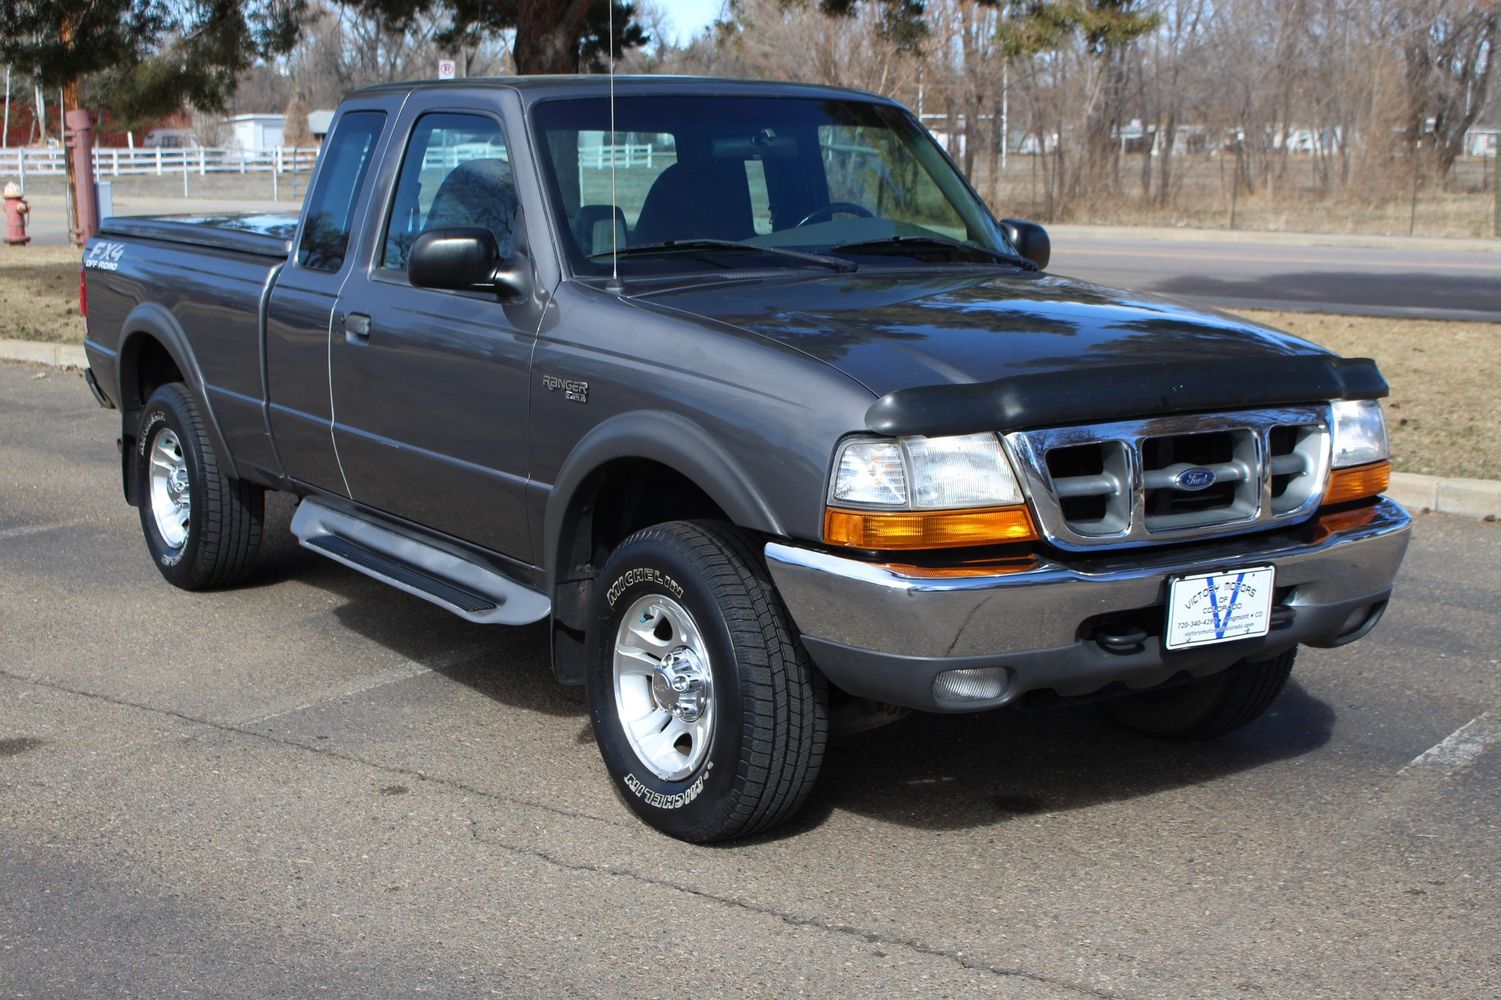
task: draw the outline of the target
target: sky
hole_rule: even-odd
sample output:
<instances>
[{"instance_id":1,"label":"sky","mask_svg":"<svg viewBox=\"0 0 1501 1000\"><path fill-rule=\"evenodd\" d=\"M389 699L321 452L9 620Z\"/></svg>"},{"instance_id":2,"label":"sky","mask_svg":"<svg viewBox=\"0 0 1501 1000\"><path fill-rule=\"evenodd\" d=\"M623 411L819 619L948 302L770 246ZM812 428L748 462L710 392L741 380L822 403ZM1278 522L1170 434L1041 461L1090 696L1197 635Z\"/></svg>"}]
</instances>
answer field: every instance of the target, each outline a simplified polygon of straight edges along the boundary
<instances>
[{"instance_id":1,"label":"sky","mask_svg":"<svg viewBox=\"0 0 1501 1000\"><path fill-rule=\"evenodd\" d=\"M724 0L657 0L658 6L666 12L671 19L675 35L674 44L683 44L718 17Z\"/></svg>"}]
</instances>

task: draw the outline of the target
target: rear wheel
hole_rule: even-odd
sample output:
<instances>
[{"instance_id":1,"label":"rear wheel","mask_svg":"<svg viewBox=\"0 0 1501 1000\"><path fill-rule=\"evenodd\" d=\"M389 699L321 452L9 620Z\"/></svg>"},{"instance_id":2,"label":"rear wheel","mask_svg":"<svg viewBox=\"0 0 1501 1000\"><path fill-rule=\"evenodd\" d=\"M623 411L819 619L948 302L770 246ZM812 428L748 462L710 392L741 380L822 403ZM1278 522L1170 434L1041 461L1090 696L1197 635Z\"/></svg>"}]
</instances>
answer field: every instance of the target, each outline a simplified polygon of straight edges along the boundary
<instances>
[{"instance_id":1,"label":"rear wheel","mask_svg":"<svg viewBox=\"0 0 1501 1000\"><path fill-rule=\"evenodd\" d=\"M1111 720L1123 726L1149 735L1192 740L1212 739L1244 726L1258 717L1275 701L1288 680L1296 655L1296 647L1278 656L1258 661L1245 661L1215 675L1164 689L1145 691L1101 702L1100 709Z\"/></svg>"},{"instance_id":2,"label":"rear wheel","mask_svg":"<svg viewBox=\"0 0 1501 1000\"><path fill-rule=\"evenodd\" d=\"M752 545L734 528L711 522L670 522L634 533L614 551L597 579L591 624L587 694L596 738L608 772L627 805L649 824L673 837L698 842L724 840L764 831L792 815L808 797L817 776L827 739L826 696Z\"/></svg>"},{"instance_id":3,"label":"rear wheel","mask_svg":"<svg viewBox=\"0 0 1501 1000\"><path fill-rule=\"evenodd\" d=\"M181 383L159 386L145 405L137 439L135 469L140 518L147 545L163 577L184 590L228 586L241 581L252 570L261 537L264 514L264 489L224 475L194 399Z\"/></svg>"}]
</instances>

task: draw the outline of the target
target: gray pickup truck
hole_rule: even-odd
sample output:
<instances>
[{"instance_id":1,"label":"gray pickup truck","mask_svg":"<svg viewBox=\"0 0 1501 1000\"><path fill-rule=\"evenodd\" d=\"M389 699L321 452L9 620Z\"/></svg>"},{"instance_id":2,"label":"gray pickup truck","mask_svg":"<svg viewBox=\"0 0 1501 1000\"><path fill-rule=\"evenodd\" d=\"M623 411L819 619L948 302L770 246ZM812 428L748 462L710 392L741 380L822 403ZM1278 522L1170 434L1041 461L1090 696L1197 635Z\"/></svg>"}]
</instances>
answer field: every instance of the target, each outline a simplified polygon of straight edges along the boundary
<instances>
[{"instance_id":1,"label":"gray pickup truck","mask_svg":"<svg viewBox=\"0 0 1501 1000\"><path fill-rule=\"evenodd\" d=\"M629 808L668 835L703 842L759 833L791 815L810 794L832 729L875 725L908 711L957 712L1092 699L1118 723L1163 737L1210 738L1251 721L1280 693L1299 645L1329 647L1359 639L1380 619L1408 540L1409 517L1382 494L1391 466L1376 366L1240 320L1047 274L1048 236L1033 224L995 219L937 144L901 105L869 93L789 84L658 78L577 77L387 85L352 93L336 114L300 217L112 218L84 254L89 382L103 405L119 408L123 486L163 577L185 589L234 585L253 571L267 489L299 497L291 528L304 547L478 623L549 622L556 679L583 687L607 773Z\"/></svg>"}]
</instances>

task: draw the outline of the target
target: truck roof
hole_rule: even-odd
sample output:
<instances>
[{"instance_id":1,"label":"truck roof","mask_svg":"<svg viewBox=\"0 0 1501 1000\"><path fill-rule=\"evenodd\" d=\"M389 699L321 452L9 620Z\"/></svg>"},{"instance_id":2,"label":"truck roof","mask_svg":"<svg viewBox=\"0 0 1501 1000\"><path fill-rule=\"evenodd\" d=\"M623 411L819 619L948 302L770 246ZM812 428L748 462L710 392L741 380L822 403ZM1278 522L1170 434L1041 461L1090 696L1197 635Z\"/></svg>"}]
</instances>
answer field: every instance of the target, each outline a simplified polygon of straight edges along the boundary
<instances>
[{"instance_id":1,"label":"truck roof","mask_svg":"<svg viewBox=\"0 0 1501 1000\"><path fill-rule=\"evenodd\" d=\"M857 98L891 104L898 103L888 97L860 89L790 82L718 77L659 75L616 75L614 81L616 95L636 96L646 94L728 96L821 97ZM609 77L604 74L572 74L405 81L373 85L350 92L349 96L365 96L428 90L490 88L515 90L528 102L557 97L600 97L609 93Z\"/></svg>"}]
</instances>

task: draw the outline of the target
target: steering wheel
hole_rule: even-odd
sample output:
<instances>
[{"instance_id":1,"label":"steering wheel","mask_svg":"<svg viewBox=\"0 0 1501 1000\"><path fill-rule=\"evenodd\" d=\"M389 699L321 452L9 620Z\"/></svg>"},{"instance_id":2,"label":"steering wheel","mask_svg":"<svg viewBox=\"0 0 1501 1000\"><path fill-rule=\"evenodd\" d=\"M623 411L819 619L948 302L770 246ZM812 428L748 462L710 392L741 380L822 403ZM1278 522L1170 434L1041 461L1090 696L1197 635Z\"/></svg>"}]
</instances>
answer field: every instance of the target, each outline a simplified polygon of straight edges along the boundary
<instances>
[{"instance_id":1,"label":"steering wheel","mask_svg":"<svg viewBox=\"0 0 1501 1000\"><path fill-rule=\"evenodd\" d=\"M844 213L864 218L873 218L873 213L859 204L845 201L836 201L815 210L796 223L797 228L818 222L829 221L835 214Z\"/></svg>"}]
</instances>

